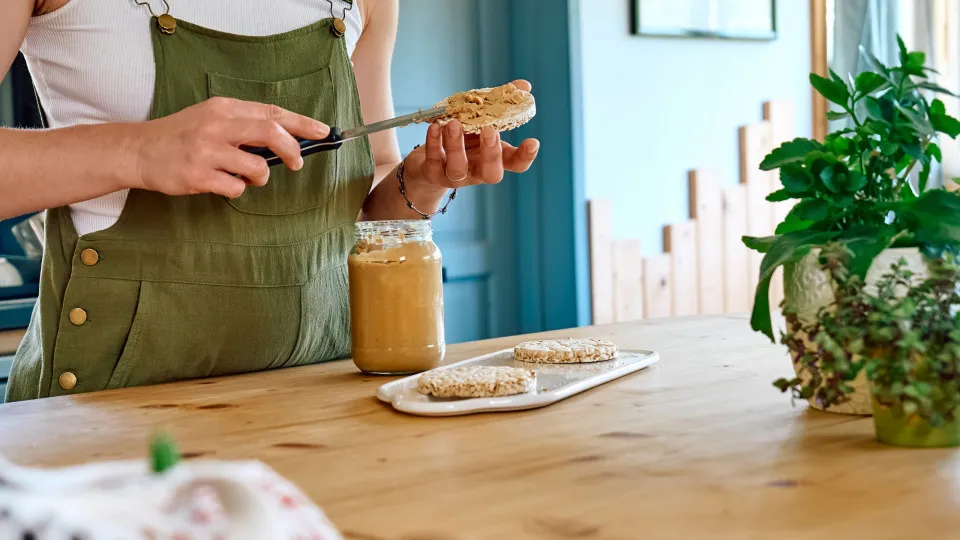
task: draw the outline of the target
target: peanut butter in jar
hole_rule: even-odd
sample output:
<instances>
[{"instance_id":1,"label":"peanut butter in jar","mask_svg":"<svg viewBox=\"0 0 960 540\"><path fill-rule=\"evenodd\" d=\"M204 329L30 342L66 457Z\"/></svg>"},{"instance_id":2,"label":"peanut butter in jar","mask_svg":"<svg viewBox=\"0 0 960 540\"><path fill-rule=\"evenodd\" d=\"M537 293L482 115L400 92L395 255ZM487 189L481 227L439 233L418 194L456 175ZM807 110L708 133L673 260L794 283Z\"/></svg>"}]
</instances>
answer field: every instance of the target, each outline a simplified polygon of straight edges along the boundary
<instances>
[{"instance_id":1,"label":"peanut butter in jar","mask_svg":"<svg viewBox=\"0 0 960 540\"><path fill-rule=\"evenodd\" d=\"M425 371L438 366L445 354L441 253L432 240L432 226L429 220L358 222L355 227L357 241L348 258L353 361L362 372L373 374L398 375Z\"/></svg>"}]
</instances>

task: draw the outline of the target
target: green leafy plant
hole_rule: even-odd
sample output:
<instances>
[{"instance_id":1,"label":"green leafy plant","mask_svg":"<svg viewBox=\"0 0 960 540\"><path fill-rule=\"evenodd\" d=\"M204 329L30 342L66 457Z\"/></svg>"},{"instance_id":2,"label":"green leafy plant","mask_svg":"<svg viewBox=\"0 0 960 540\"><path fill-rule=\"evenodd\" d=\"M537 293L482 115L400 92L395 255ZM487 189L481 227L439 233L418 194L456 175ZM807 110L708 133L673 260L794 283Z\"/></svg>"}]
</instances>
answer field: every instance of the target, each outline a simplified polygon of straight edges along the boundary
<instances>
[{"instance_id":1,"label":"green leafy plant","mask_svg":"<svg viewBox=\"0 0 960 540\"><path fill-rule=\"evenodd\" d=\"M815 247L837 242L850 250L849 272L863 278L877 254L890 247L921 247L927 249L960 244L960 195L941 189L927 189L933 161L941 161L941 150L937 143L940 134L955 139L960 133L960 121L946 113L943 101L928 98L927 93L953 94L928 79L933 70L925 65L925 53L908 51L899 37L899 66L889 67L862 50L870 69L846 81L831 70L829 79L811 73L810 82L819 93L843 110L827 114L831 120L848 119L851 126L831 133L821 142L801 137L785 143L766 156L759 167L766 171L778 170L782 188L766 197L770 201L798 200L772 237L743 237L743 242L751 249L764 253L751 320L752 327L774 340L769 301L770 280L778 267L801 259Z\"/></svg>"},{"instance_id":2,"label":"green leafy plant","mask_svg":"<svg viewBox=\"0 0 960 540\"><path fill-rule=\"evenodd\" d=\"M872 290L848 268L854 253L842 244L823 249L820 259L824 269L832 278L837 293L835 303L821 310L816 323L802 326L794 313L787 314L795 324L781 339L790 346L795 364L800 366L797 378L777 380L774 384L784 392L790 391L795 398L811 399L824 408L846 401L853 390L850 384L863 368L871 385L874 399L899 415L915 415L935 427L958 420L956 414L960 404L960 302L957 285L960 280L960 265L955 254L949 253L928 259L929 277L921 280L908 270L903 259L893 265ZM816 346L816 352L807 351L802 345L805 338Z\"/></svg>"}]
</instances>

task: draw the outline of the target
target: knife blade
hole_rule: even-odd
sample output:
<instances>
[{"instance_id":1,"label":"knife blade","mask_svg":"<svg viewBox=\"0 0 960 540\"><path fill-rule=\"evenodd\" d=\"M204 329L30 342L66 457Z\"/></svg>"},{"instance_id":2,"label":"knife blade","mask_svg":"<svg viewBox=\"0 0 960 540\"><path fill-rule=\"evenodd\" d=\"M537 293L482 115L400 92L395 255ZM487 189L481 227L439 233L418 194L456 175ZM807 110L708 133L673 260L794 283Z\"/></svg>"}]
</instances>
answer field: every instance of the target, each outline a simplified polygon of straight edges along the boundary
<instances>
[{"instance_id":1,"label":"knife blade","mask_svg":"<svg viewBox=\"0 0 960 540\"><path fill-rule=\"evenodd\" d=\"M446 111L446 107L439 107L427 110L418 110L417 112L374 123L345 130L335 127L330 127L330 133L326 138L317 140L297 138L300 148L302 158L319 152L335 150L341 147L344 142L386 130L432 119L443 115ZM282 163L281 159L270 149L265 147L241 147L245 151L264 158L271 167Z\"/></svg>"}]
</instances>

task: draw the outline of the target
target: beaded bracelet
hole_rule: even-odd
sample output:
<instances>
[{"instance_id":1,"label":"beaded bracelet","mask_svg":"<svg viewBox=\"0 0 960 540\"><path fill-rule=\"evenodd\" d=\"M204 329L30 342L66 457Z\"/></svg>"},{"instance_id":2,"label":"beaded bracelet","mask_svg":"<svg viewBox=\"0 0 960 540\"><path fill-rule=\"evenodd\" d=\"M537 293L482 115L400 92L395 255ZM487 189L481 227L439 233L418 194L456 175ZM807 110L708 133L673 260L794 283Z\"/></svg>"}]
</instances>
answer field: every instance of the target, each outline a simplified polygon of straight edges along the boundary
<instances>
[{"instance_id":1,"label":"beaded bracelet","mask_svg":"<svg viewBox=\"0 0 960 540\"><path fill-rule=\"evenodd\" d=\"M419 210L407 196L405 189L404 178L404 172L405 160L400 162L399 166L397 168L396 176L398 181L400 193L406 202L406 206L418 214L424 219L430 219L441 214L445 214L449 205L456 197L457 189L453 189L446 203L442 208L430 214L427 214ZM418 145L413 148L415 150L422 145Z\"/></svg>"}]
</instances>

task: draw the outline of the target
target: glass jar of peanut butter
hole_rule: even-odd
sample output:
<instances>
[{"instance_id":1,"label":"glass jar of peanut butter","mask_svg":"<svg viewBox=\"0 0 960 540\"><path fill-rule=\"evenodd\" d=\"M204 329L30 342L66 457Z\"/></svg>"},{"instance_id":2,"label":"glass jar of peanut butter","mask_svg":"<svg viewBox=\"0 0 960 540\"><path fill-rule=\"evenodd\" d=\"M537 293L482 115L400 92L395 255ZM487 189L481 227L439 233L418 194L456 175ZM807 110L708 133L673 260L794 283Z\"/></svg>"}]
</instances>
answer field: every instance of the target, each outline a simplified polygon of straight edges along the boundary
<instances>
[{"instance_id":1,"label":"glass jar of peanut butter","mask_svg":"<svg viewBox=\"0 0 960 540\"><path fill-rule=\"evenodd\" d=\"M371 374L398 375L415 373L435 368L445 355L441 253L432 239L432 226L429 220L356 222L356 243L348 258L353 361L361 371Z\"/></svg>"}]
</instances>

